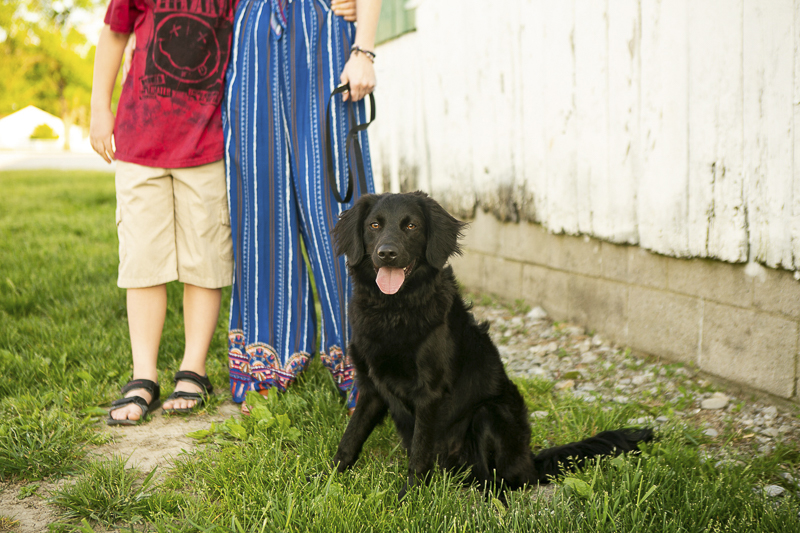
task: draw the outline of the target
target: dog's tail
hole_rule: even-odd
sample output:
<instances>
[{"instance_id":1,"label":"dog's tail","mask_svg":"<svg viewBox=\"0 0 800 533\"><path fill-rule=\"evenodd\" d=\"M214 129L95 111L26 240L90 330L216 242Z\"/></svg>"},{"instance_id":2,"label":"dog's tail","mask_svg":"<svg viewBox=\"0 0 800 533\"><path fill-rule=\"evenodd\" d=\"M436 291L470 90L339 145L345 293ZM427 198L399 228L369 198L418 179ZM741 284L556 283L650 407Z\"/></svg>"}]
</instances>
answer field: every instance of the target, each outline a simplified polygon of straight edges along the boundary
<instances>
[{"instance_id":1,"label":"dog's tail","mask_svg":"<svg viewBox=\"0 0 800 533\"><path fill-rule=\"evenodd\" d=\"M625 428L625 429L606 431L584 440L543 450L534 456L533 460L539 479L539 483L546 483L551 479L581 466L588 459L599 456L614 456L624 453L638 450L638 443L653 440L653 431L648 428L641 429Z\"/></svg>"}]
</instances>

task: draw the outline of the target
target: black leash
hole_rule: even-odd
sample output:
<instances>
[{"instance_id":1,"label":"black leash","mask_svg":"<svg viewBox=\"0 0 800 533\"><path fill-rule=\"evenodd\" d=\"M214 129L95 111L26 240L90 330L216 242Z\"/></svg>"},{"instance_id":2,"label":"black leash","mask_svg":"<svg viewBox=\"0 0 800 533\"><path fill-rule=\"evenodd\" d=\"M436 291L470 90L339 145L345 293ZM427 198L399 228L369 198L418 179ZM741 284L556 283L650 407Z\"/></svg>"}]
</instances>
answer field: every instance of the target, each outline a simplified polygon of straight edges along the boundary
<instances>
[{"instance_id":1,"label":"black leash","mask_svg":"<svg viewBox=\"0 0 800 533\"><path fill-rule=\"evenodd\" d=\"M360 190L362 194L367 193L367 185L362 150L358 138L358 133L364 130L375 120L375 102L374 97L371 92L368 96L370 100L370 120L362 124L357 123L354 103L348 102L347 108L350 121L353 125L347 135L345 146L348 155L352 149L355 158ZM326 139L327 149L326 153L327 165L327 173L330 186L336 200L341 203L348 203L353 195L353 181L352 169L348 159L348 179L346 192L344 198L340 195L337 184L333 156L334 149L331 131L331 104L334 96L349 90L349 84L344 84L337 87L330 95L326 109Z\"/></svg>"}]
</instances>

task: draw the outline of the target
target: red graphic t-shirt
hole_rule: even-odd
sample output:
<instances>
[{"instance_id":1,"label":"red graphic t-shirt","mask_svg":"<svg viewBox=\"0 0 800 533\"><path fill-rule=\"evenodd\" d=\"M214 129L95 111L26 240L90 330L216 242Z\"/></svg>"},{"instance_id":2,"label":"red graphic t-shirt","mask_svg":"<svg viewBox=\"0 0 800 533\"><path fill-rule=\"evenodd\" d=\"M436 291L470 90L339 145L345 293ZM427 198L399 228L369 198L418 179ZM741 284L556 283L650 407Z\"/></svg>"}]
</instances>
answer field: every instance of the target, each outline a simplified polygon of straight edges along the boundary
<instances>
[{"instance_id":1,"label":"red graphic t-shirt","mask_svg":"<svg viewBox=\"0 0 800 533\"><path fill-rule=\"evenodd\" d=\"M224 74L228 59L231 40L234 0L111 0L105 18L112 31L123 33L135 32L136 44L129 72L123 87L117 111L114 133L117 159L153 167L179 168L196 166L220 160L224 153L220 106L224 91Z\"/></svg>"}]
</instances>

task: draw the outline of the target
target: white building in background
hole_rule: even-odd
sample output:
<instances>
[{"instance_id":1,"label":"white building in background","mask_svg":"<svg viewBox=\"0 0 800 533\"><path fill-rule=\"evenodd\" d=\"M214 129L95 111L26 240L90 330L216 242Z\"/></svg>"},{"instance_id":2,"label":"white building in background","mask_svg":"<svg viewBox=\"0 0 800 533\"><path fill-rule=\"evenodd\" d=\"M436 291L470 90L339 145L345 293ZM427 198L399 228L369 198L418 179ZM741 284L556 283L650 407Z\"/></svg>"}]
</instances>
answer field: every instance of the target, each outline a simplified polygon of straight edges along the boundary
<instances>
[{"instance_id":1,"label":"white building in background","mask_svg":"<svg viewBox=\"0 0 800 533\"><path fill-rule=\"evenodd\" d=\"M64 150L64 125L61 119L34 106L30 105L18 111L0 119L0 150L30 150L43 151ZM80 152L92 151L87 138L85 138L80 128L73 126L70 132L70 145L71 151ZM44 123L48 126L59 136L54 140L30 139L31 135L36 128Z\"/></svg>"},{"instance_id":2,"label":"white building in background","mask_svg":"<svg viewBox=\"0 0 800 533\"><path fill-rule=\"evenodd\" d=\"M458 216L471 220L462 258L454 259L456 273L466 287L544 307L556 320L571 320L635 350L694 365L704 372L800 403L800 30L800 0L575 0L571 2L512 0L490 3L473 0L383 0L383 12L392 11L398 29L377 49L377 121L368 131L378 190L425 190Z\"/></svg>"}]
</instances>

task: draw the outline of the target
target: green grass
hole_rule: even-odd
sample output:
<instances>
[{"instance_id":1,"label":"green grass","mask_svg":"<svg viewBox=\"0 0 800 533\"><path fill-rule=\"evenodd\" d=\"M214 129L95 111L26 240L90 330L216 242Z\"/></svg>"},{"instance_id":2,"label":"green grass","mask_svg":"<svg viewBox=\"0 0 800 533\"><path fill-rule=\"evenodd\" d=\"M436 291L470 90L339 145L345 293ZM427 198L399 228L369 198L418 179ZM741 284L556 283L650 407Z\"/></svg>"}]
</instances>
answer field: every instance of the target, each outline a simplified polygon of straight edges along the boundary
<instances>
[{"instance_id":1,"label":"green grass","mask_svg":"<svg viewBox=\"0 0 800 533\"><path fill-rule=\"evenodd\" d=\"M62 408L53 400L54 394L47 391L41 398L26 393L16 398L7 397L0 401L0 471L0 478L13 477L38 480L55 473L73 473L84 458L87 444L98 443L104 441L104 436L93 429L94 425L90 418L77 416L74 411Z\"/></svg>"},{"instance_id":2,"label":"green grass","mask_svg":"<svg viewBox=\"0 0 800 533\"><path fill-rule=\"evenodd\" d=\"M137 523L150 516L150 501L153 497L150 492L155 469L141 480L137 469L126 469L126 460L117 456L109 460L92 461L73 484L56 491L52 499L53 503L63 509L63 516L66 520L87 518L108 526L119 523Z\"/></svg>"},{"instance_id":3,"label":"green grass","mask_svg":"<svg viewBox=\"0 0 800 533\"><path fill-rule=\"evenodd\" d=\"M155 472L139 472L122 458L87 460L87 448L108 439L104 426L94 417L98 407L110 403L131 372L123 290L116 288L116 247L113 178L107 174L47 172L0 172L0 374L0 480L15 483L18 497L35 497L39 482L68 478L50 497L61 518L49 528L54 531L90 531L115 528L165 532L356 531L717 532L797 532L799 500L791 489L780 498L763 497L758 490L769 483L791 487L779 474L791 471L797 478L798 450L780 447L764 458L745 453L741 463L708 458L702 429L674 424L662 430L657 443L644 447L642 455L595 462L560 481L549 497L530 490L510 494L507 507L474 488L462 488L458 476L436 471L427 485L413 489L401 505L396 500L408 461L391 424L382 424L370 438L355 469L344 474L333 474L330 462L348 419L328 374L315 359L306 375L286 394L252 398L253 416L218 424L192 435L202 445ZM604 429L626 425L629 419L670 413L644 403L610 404L588 402L554 392L552 382L536 380L517 382L530 410L548 412L533 424L532 445L537 448L575 440ZM160 380L166 384L180 362L182 340L180 286L168 286L170 303L159 360ZM208 369L213 383L226 383L225 302ZM0 530L15 530L14 517L1 514ZM226 397L220 394L207 407L212 410Z\"/></svg>"},{"instance_id":4,"label":"green grass","mask_svg":"<svg viewBox=\"0 0 800 533\"><path fill-rule=\"evenodd\" d=\"M15 476L31 480L73 472L86 444L99 438L88 416L117 397L120 387L130 379L131 365L125 306L125 292L116 286L117 246L114 221L115 201L113 176L106 173L31 171L0 173L0 325L0 477ZM181 287L172 283L168 287L169 304L159 358L159 376L163 393L170 393L172 375L179 367L183 346ZM208 371L214 383L226 383L227 365L223 356L209 359ZM224 320L213 340L212 353L225 354Z\"/></svg>"}]
</instances>

